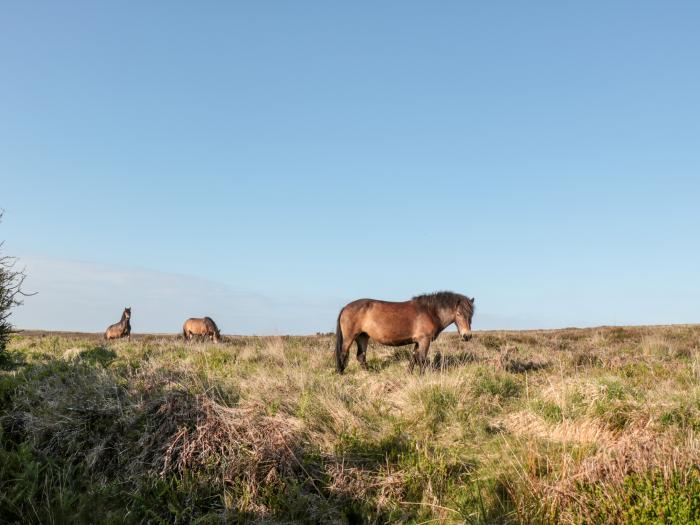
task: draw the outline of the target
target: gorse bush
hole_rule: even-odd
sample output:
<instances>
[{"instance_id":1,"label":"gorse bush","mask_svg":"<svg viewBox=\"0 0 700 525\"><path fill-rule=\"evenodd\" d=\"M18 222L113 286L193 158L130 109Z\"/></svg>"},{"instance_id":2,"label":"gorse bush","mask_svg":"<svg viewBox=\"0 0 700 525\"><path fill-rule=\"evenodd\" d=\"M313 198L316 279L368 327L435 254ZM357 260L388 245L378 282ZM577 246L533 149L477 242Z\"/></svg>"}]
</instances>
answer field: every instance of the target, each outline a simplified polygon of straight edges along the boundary
<instances>
[{"instance_id":1,"label":"gorse bush","mask_svg":"<svg viewBox=\"0 0 700 525\"><path fill-rule=\"evenodd\" d=\"M16 259L9 256L3 255L2 250L3 245L0 241L0 366L6 359L5 350L12 330L12 326L9 320L12 308L21 304L20 298L22 294L22 285L25 277L24 273L16 268ZM0 222L3 214L0 210Z\"/></svg>"}]
</instances>

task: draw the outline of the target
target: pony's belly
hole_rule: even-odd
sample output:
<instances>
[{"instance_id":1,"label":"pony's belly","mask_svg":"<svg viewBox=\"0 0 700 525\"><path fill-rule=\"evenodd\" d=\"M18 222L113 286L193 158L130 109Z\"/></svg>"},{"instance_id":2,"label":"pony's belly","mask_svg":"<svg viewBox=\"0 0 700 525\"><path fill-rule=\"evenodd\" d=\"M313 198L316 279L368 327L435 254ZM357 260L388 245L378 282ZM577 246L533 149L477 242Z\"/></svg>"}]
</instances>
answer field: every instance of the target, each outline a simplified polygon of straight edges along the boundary
<instances>
[{"instance_id":1,"label":"pony's belly","mask_svg":"<svg viewBox=\"0 0 700 525\"><path fill-rule=\"evenodd\" d=\"M376 341L381 344L388 346L402 346L412 344L416 342L411 339L407 339L387 340L380 340L375 338L375 342Z\"/></svg>"},{"instance_id":2,"label":"pony's belly","mask_svg":"<svg viewBox=\"0 0 700 525\"><path fill-rule=\"evenodd\" d=\"M399 327L393 326L377 326L376 324L363 331L372 339L381 344L389 346L401 346L410 344L415 342L413 331L407 328L405 329L396 329Z\"/></svg>"},{"instance_id":3,"label":"pony's belly","mask_svg":"<svg viewBox=\"0 0 700 525\"><path fill-rule=\"evenodd\" d=\"M376 342L388 346L401 346L411 344L416 342L411 334L394 332L394 333L383 331L384 332L370 331L366 331L367 335Z\"/></svg>"}]
</instances>

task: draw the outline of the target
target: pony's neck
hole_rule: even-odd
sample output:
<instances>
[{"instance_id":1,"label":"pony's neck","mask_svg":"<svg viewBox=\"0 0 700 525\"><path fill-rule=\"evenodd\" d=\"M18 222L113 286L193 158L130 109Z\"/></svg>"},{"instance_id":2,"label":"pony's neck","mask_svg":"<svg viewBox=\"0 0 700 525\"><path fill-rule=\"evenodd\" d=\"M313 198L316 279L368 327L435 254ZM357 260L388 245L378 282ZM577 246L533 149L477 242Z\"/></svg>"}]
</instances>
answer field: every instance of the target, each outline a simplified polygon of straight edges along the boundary
<instances>
[{"instance_id":1,"label":"pony's neck","mask_svg":"<svg viewBox=\"0 0 700 525\"><path fill-rule=\"evenodd\" d=\"M455 314L454 309L450 308L438 308L434 311L439 320L441 324L441 330L445 328L451 324L455 322Z\"/></svg>"}]
</instances>

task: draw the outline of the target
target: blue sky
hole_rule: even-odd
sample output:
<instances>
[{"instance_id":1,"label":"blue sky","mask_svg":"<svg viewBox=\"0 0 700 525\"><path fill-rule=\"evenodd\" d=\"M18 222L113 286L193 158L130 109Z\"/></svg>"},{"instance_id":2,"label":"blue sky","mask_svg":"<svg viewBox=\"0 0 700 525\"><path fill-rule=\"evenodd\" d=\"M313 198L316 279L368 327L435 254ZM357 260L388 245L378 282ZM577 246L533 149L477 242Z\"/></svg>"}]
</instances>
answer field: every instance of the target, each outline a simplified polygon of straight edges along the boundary
<instances>
[{"instance_id":1,"label":"blue sky","mask_svg":"<svg viewBox=\"0 0 700 525\"><path fill-rule=\"evenodd\" d=\"M135 331L175 331L187 316L211 314L227 333L303 333L332 330L339 307L364 296L400 300L425 291L452 289L477 297L476 329L697 322L700 299L700 94L700 5L695 2L485 3L452 2L254 3L46 3L5 5L0 16L0 205L6 212L0 231L7 252L21 257L30 275L27 285L39 292L14 313L15 324L29 328L101 330L131 304Z\"/></svg>"}]
</instances>

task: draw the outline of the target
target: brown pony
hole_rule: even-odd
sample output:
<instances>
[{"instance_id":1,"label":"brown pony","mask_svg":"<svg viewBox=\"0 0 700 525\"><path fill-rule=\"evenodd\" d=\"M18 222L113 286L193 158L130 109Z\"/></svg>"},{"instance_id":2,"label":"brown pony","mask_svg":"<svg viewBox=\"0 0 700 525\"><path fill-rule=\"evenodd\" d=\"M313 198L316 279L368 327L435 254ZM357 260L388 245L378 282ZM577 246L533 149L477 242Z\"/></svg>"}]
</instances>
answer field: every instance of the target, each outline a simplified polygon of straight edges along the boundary
<instances>
[{"instance_id":1,"label":"brown pony","mask_svg":"<svg viewBox=\"0 0 700 525\"><path fill-rule=\"evenodd\" d=\"M122 314L121 319L118 323L113 324L108 327L103 337L108 340L127 337L130 342L131 324L130 326L131 308L125 308Z\"/></svg>"},{"instance_id":2,"label":"brown pony","mask_svg":"<svg viewBox=\"0 0 700 525\"><path fill-rule=\"evenodd\" d=\"M216 343L220 342L220 332L214 321L209 317L205 317L203 318L190 318L186 320L183 326L183 336L185 340L190 340L195 335L205 337L209 336Z\"/></svg>"},{"instance_id":3,"label":"brown pony","mask_svg":"<svg viewBox=\"0 0 700 525\"><path fill-rule=\"evenodd\" d=\"M474 311L474 299L452 292L444 291L413 297L411 301L399 302L391 302L368 299L361 299L350 303L341 310L338 317L336 333L336 363L338 372L342 374L347 365L350 348L353 342L357 342L357 358L361 367L367 370L366 353L369 337L384 345L397 346L415 344L409 369L412 373L415 364L419 363L421 372L425 370L430 343L450 324L455 323L462 339L468 341L471 337L471 323Z\"/></svg>"}]
</instances>

